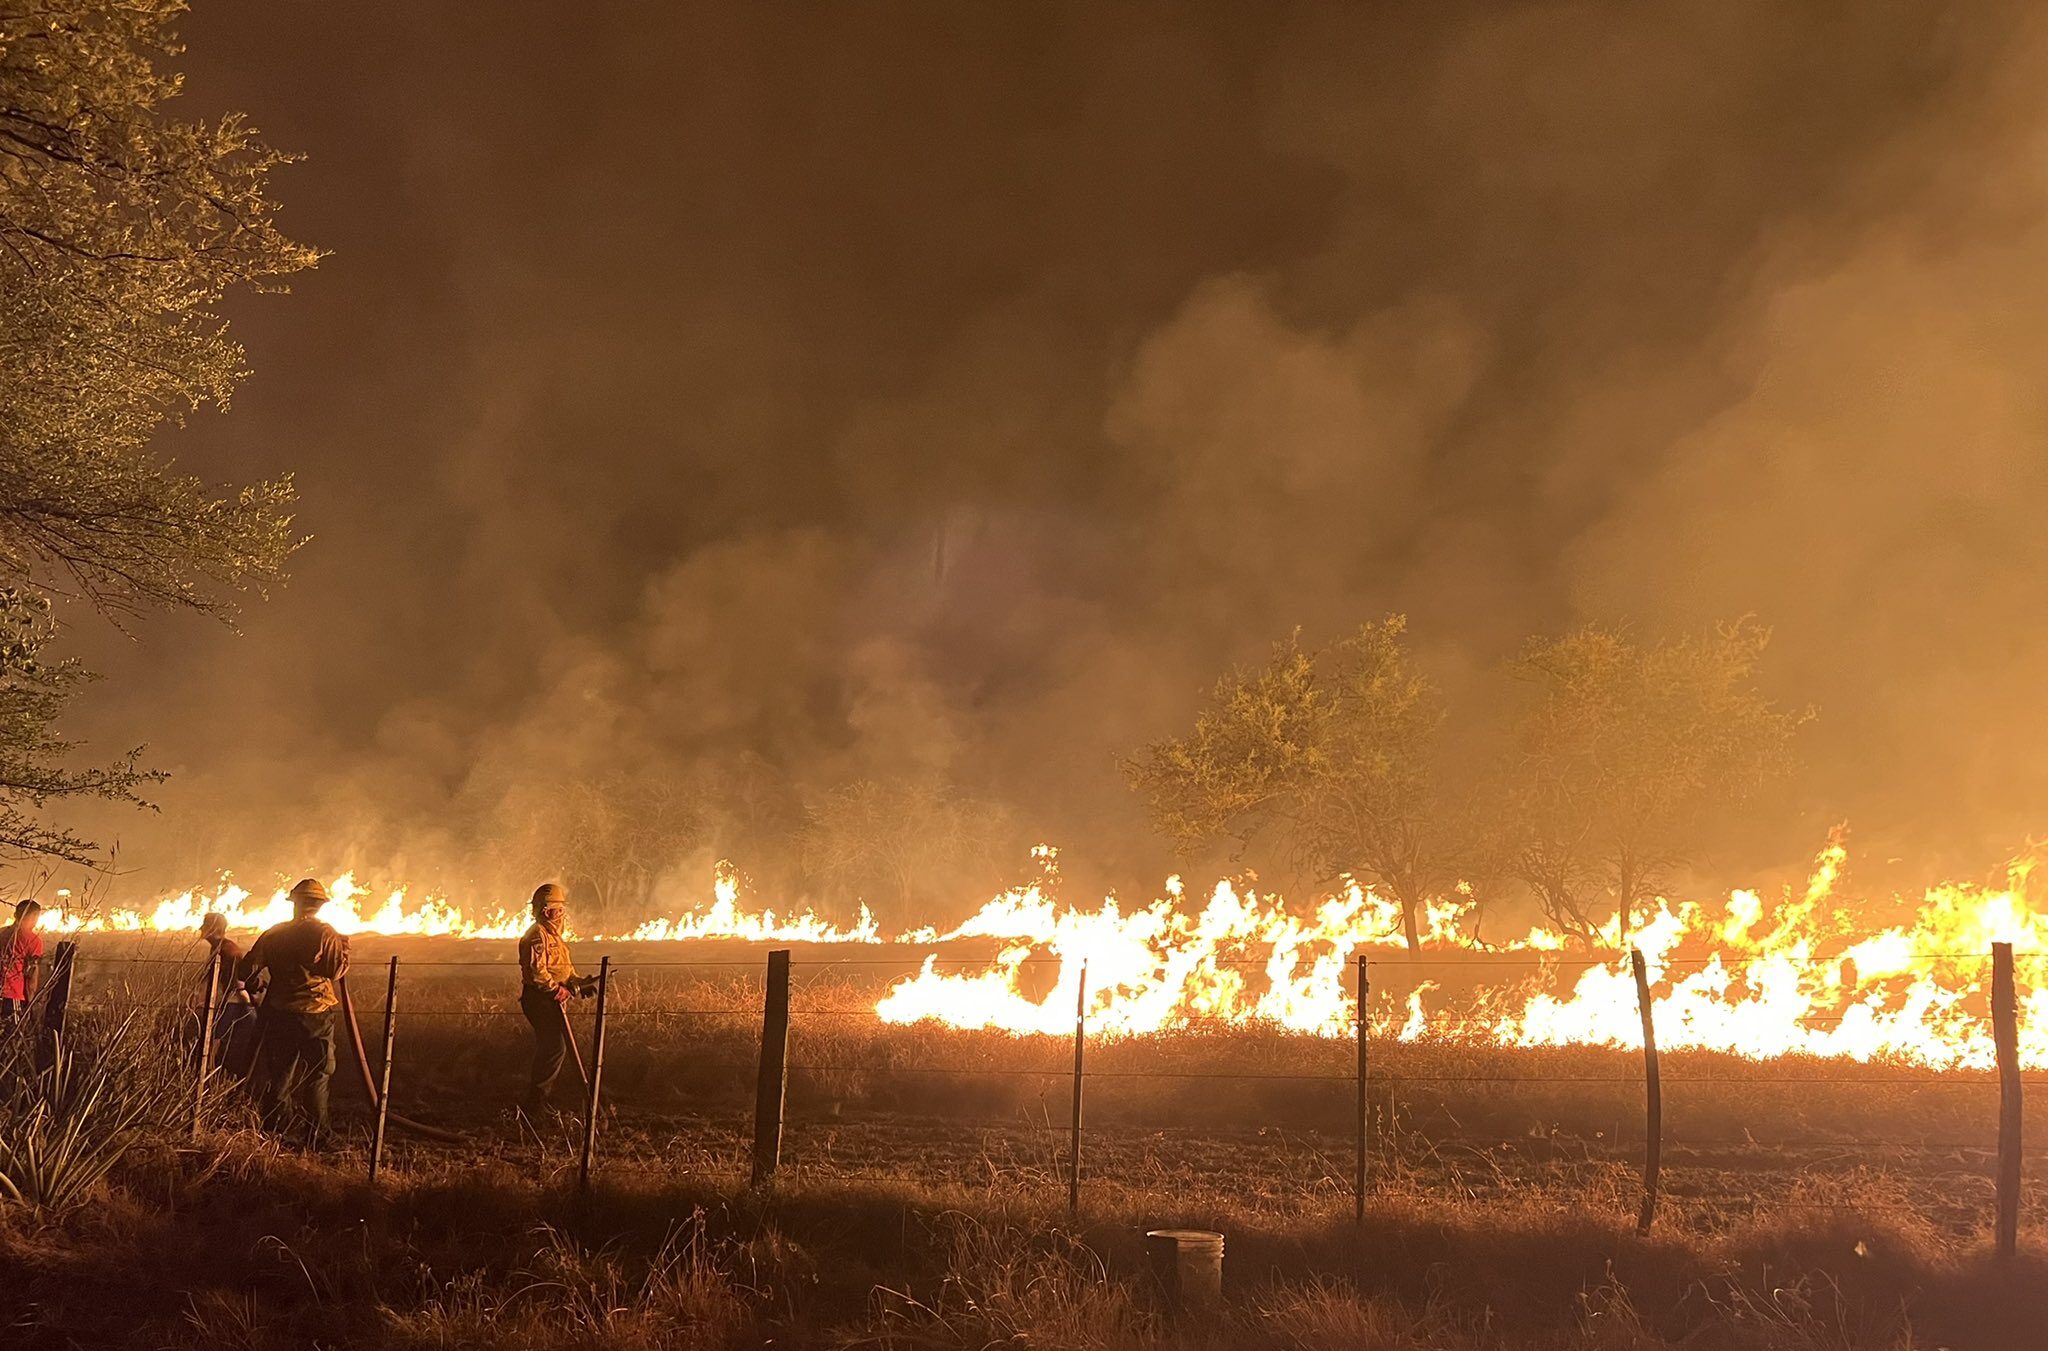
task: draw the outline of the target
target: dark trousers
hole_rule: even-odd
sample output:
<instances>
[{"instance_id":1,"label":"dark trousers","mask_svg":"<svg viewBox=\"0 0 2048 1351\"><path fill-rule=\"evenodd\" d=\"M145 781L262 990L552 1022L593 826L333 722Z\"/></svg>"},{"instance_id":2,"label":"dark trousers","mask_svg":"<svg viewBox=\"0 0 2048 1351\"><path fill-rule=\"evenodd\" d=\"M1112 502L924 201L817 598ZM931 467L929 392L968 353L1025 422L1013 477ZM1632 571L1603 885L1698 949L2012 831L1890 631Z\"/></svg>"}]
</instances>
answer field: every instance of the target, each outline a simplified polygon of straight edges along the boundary
<instances>
[{"instance_id":1,"label":"dark trousers","mask_svg":"<svg viewBox=\"0 0 2048 1351\"><path fill-rule=\"evenodd\" d=\"M527 1098L536 1105L544 1103L561 1074L569 1051L567 1021L562 1008L551 992L529 988L521 990L520 1007L533 1031L534 1045Z\"/></svg>"},{"instance_id":2,"label":"dark trousers","mask_svg":"<svg viewBox=\"0 0 2048 1351\"><path fill-rule=\"evenodd\" d=\"M50 1068L55 1044L52 1032L45 1024L47 1009L37 1010L34 1002L26 999L0 998L0 1042L16 1042L15 1052L27 1051L29 1055L25 1061L15 1061L25 1067L31 1065L38 1071Z\"/></svg>"},{"instance_id":3,"label":"dark trousers","mask_svg":"<svg viewBox=\"0 0 2048 1351\"><path fill-rule=\"evenodd\" d=\"M215 1046L212 1054L215 1065L226 1072L245 1079L250 1073L255 1040L256 1010L251 1004L228 1004L218 1011L215 1026Z\"/></svg>"},{"instance_id":4,"label":"dark trousers","mask_svg":"<svg viewBox=\"0 0 2048 1351\"><path fill-rule=\"evenodd\" d=\"M258 1043L255 1068L258 1103L264 1128L274 1134L303 1130L307 1143L317 1145L328 1129L329 1083L336 1064L334 1011L303 1013L265 1008L257 1014Z\"/></svg>"},{"instance_id":5,"label":"dark trousers","mask_svg":"<svg viewBox=\"0 0 2048 1351\"><path fill-rule=\"evenodd\" d=\"M215 1010L212 1047L209 1053L211 1066L245 1078L249 1072L248 1056L253 1047L251 1040L257 1012L253 1005L246 1003L224 1004ZM199 1038L205 1015L203 1010L192 1016L190 1061L196 1065L199 1057ZM238 1058L234 1053L239 1046L241 1054Z\"/></svg>"}]
</instances>

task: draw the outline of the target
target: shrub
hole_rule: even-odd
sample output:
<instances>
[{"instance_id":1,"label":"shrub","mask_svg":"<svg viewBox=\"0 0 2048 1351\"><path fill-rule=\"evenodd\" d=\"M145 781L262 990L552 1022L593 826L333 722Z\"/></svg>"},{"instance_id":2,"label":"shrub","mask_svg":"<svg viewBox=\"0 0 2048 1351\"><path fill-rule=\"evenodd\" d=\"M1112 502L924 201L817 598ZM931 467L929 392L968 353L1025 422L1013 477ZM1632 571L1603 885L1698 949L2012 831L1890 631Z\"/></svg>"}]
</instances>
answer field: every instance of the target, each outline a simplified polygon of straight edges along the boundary
<instances>
[{"instance_id":1,"label":"shrub","mask_svg":"<svg viewBox=\"0 0 2048 1351\"><path fill-rule=\"evenodd\" d=\"M96 1038L51 1034L45 1063L35 1038L22 1032L0 1039L0 1198L44 1212L62 1212L84 1201L135 1144L151 1131L169 1126L177 1117L185 1092L176 1068L181 1062L177 1050L129 1017Z\"/></svg>"}]
</instances>

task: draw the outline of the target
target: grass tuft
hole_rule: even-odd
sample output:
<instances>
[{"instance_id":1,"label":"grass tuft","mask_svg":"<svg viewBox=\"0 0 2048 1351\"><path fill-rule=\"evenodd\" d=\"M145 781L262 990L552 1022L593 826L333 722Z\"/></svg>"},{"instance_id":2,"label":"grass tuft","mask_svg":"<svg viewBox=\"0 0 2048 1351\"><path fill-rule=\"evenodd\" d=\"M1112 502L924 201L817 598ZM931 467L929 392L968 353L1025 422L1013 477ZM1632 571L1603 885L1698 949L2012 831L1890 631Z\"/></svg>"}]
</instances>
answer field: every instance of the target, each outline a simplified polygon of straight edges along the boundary
<instances>
[{"instance_id":1,"label":"grass tuft","mask_svg":"<svg viewBox=\"0 0 2048 1351\"><path fill-rule=\"evenodd\" d=\"M87 1200L131 1149L171 1126L181 1097L179 1079L164 1068L167 1047L130 1016L99 1034L51 1034L45 1041L24 1028L0 1036L0 1197L47 1215L70 1210Z\"/></svg>"}]
</instances>

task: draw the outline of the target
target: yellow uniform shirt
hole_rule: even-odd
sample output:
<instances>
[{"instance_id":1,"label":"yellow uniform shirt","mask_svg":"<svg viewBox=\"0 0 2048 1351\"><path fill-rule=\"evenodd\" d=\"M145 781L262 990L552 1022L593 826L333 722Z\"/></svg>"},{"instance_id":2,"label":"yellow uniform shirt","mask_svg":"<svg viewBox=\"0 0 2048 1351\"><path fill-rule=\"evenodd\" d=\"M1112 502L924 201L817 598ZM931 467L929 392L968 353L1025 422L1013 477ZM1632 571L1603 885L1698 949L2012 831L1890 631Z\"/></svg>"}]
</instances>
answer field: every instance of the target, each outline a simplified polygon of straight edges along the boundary
<instances>
[{"instance_id":1,"label":"yellow uniform shirt","mask_svg":"<svg viewBox=\"0 0 2048 1351\"><path fill-rule=\"evenodd\" d=\"M576 976L566 940L556 931L536 921L519 941L519 957L524 987L550 992Z\"/></svg>"}]
</instances>

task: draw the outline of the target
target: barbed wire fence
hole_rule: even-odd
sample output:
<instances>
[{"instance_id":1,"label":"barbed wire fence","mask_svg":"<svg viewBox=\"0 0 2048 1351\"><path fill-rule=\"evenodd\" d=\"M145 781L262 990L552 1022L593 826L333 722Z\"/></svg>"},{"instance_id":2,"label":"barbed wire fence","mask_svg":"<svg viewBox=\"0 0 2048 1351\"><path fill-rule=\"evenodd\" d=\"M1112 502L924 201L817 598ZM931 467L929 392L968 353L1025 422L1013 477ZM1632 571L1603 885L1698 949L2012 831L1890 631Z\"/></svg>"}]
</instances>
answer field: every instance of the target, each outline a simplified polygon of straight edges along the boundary
<instances>
[{"instance_id":1,"label":"barbed wire fence","mask_svg":"<svg viewBox=\"0 0 2048 1351\"><path fill-rule=\"evenodd\" d=\"M1638 1028L1611 1030L1614 1044L1640 1043L1640 1067L1627 1069L1604 1047L1598 1071L1559 1069L1556 1058L1590 1049L1500 1046L1485 1019L1434 1019L1420 1043L1372 1017L1374 983L1412 986L1429 969L1614 967L1612 955L1355 958L1353 1038L1295 1038L1296 1067L1277 1057L1248 1068L1209 1057L1257 1035L1234 1023L1163 1038L1104 1037L1090 1026L1086 967L1082 968L1071 1037L1003 1037L996 1055L970 1034L882 1023L873 1002L830 1003L864 987L846 974L919 969L926 957L794 959L790 948L751 958L601 961L591 1015L577 1038L582 1095L571 1121L514 1120L520 1138L556 1155L582 1189L598 1177L646 1174L773 1188L829 1181L977 1180L1061 1190L1078 1213L1091 1183L1172 1193L1198 1173L1229 1174L1253 1154L1276 1166L1277 1182L1243 1183L1333 1200L1346 1194L1361 1224L1374 1194L1436 1187L1471 1194L1512 1189L1542 1175L1591 1182L1620 1198L1624 1172L1634 1172L1638 1231L1649 1233L1661 1209L1701 1210L1744 1202L1748 1211L1846 1208L1768 1183L1763 1196L1669 1186L1666 1149L1784 1157L1818 1149L1861 1162L1946 1156L1943 1178L1962 1184L1950 1208L1986 1212L1997 1251L2014 1252L2022 1206L2025 1095L2048 1080L2019 1070L2019 971L2048 959L2000 944L1987 953L1912 953L1908 960L1967 966L1990 1009L1993 1070L1932 1070L1805 1059L1666 1073L1646 962L1632 952ZM515 960L392 958L354 974L363 994L383 985L383 1000L359 1004L370 1131L365 1163L372 1183L394 1166L386 1144L394 1098L426 1117L463 1096L488 1096L480 1075L518 1063L525 1016L504 990L518 984ZM59 944L42 1018L59 1028L72 1005L188 1020L194 1042L194 1133L211 1087L236 1072L215 1047L212 967L193 958L101 953L70 939ZM1833 1128L1805 1139L1669 1129L1665 1112L1733 1093L1753 1109L1767 1094L1809 1095L1871 1093L1879 1120L1939 1121L1951 1134L1849 1132L1839 1102L1795 1104L1786 1121L1831 1117ZM1606 1128L1508 1133L1501 1122L1570 1115L1581 1124L1611 1113ZM1739 958L1660 961L1661 968L1745 965ZM443 1156L408 1146L395 1165ZM1934 1099L1996 1098L1965 1111ZM1513 1094L1546 1109L1503 1108ZM1798 1019L1829 1026L1840 1014Z\"/></svg>"}]
</instances>

